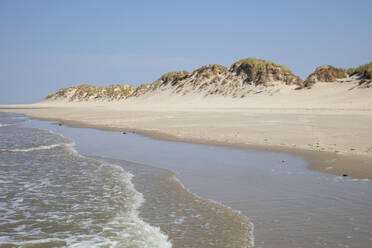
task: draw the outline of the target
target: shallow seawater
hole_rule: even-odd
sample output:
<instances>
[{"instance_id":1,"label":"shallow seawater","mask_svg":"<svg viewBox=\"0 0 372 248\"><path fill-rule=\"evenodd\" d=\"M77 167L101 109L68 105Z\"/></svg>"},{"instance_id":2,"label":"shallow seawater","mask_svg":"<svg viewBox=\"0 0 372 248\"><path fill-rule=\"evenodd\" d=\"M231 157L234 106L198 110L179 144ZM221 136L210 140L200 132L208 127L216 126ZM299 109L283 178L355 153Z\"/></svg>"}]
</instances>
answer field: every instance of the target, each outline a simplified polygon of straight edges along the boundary
<instances>
[{"instance_id":1,"label":"shallow seawater","mask_svg":"<svg viewBox=\"0 0 372 248\"><path fill-rule=\"evenodd\" d=\"M287 154L263 151L245 150L175 142L162 141L131 133L112 132L89 129L83 129L52 125L48 122L29 121L26 125L51 130L76 140L76 150L85 155L93 155L101 160L120 165L126 171L134 175L132 180L137 190L143 194L145 201L138 215L149 224L160 227L175 247L208 247L233 247L226 244L240 236L236 247L243 243L244 237L249 237L248 243L253 241L251 234L243 235L253 229L240 229L239 224L240 219L243 227L248 226L242 217L234 211L229 212L226 207L204 199L211 199L239 211L253 222L254 228L255 247L372 247L372 182L368 180L360 180L334 176L308 170L306 161L300 157ZM189 194L175 181L173 173L189 190L202 198ZM231 223L225 224L228 214L232 216ZM123 160L152 165L148 166L130 163ZM217 228L202 228L206 224ZM214 220L222 225L212 225Z\"/></svg>"},{"instance_id":2,"label":"shallow seawater","mask_svg":"<svg viewBox=\"0 0 372 248\"><path fill-rule=\"evenodd\" d=\"M135 190L131 181L131 175L120 167L115 165L79 155L72 147L72 141L45 130L16 126L17 122L12 123L10 117L0 115L1 122L10 124L1 126L0 136L0 247L132 247L171 247L165 235L139 218L137 209L143 200L142 194Z\"/></svg>"},{"instance_id":3,"label":"shallow seawater","mask_svg":"<svg viewBox=\"0 0 372 248\"><path fill-rule=\"evenodd\" d=\"M0 159L0 247L172 247L249 247L253 244L252 225L246 217L233 210L218 203L201 198L189 192L176 180L172 171L111 158L98 156L93 149L81 155L75 148L75 142L71 138L77 138L79 143L79 134L74 137L70 132L69 139L47 129L62 129L63 127L49 125L46 129L43 122L28 121L27 117L21 115L0 113ZM73 129L80 131L85 129Z\"/></svg>"}]
</instances>

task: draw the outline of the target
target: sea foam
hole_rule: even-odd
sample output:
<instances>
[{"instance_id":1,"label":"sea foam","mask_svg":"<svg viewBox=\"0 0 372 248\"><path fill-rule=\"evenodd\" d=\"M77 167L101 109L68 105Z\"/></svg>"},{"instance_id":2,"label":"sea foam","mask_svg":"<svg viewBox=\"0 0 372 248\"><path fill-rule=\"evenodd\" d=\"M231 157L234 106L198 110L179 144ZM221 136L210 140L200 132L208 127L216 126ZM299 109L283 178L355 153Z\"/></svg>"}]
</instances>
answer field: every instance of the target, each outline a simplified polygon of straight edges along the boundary
<instances>
[{"instance_id":1,"label":"sea foam","mask_svg":"<svg viewBox=\"0 0 372 248\"><path fill-rule=\"evenodd\" d=\"M67 143L63 143L59 144L45 145L33 147L21 149L0 149L0 152L28 152L40 150L52 149L53 148L62 146L67 145L71 145Z\"/></svg>"}]
</instances>

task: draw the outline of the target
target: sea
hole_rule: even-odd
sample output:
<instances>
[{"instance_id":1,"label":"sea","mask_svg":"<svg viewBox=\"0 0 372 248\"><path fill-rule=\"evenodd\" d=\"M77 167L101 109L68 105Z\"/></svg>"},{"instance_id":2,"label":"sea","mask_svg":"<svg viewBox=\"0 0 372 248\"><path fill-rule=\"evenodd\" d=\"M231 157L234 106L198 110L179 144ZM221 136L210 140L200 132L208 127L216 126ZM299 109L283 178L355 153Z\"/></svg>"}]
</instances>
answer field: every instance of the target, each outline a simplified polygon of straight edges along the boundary
<instances>
[{"instance_id":1,"label":"sea","mask_svg":"<svg viewBox=\"0 0 372 248\"><path fill-rule=\"evenodd\" d=\"M325 248L372 248L372 181L368 179L358 179L328 174L310 170L305 159L294 154L167 141L146 137L136 133L71 127L58 122L34 120L22 114L0 113L0 248L15 247L134 247L219 248L285 248L289 247L304 248L320 247Z\"/></svg>"},{"instance_id":2,"label":"sea","mask_svg":"<svg viewBox=\"0 0 372 248\"><path fill-rule=\"evenodd\" d=\"M26 116L20 114L0 113L0 247L110 247L147 248L165 247L254 247L253 224L242 214L217 202L205 199L192 193L178 181L173 171L144 164L95 156L93 151L89 154L82 154L77 151L75 141L51 130L40 128Z\"/></svg>"}]
</instances>

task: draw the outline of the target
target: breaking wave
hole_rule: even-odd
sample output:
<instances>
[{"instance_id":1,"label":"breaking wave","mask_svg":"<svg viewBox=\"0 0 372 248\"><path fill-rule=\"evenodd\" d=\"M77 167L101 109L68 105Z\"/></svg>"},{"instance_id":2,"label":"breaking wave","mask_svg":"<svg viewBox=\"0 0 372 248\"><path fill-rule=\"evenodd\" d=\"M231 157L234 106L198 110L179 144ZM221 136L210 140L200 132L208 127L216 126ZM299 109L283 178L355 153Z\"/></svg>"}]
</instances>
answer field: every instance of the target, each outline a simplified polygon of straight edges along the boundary
<instances>
[{"instance_id":1,"label":"breaking wave","mask_svg":"<svg viewBox=\"0 0 372 248\"><path fill-rule=\"evenodd\" d=\"M0 152L28 152L40 150L44 150L51 149L57 147L68 145L73 145L71 144L53 144L51 145L45 145L34 147L27 148L21 149L0 149Z\"/></svg>"}]
</instances>

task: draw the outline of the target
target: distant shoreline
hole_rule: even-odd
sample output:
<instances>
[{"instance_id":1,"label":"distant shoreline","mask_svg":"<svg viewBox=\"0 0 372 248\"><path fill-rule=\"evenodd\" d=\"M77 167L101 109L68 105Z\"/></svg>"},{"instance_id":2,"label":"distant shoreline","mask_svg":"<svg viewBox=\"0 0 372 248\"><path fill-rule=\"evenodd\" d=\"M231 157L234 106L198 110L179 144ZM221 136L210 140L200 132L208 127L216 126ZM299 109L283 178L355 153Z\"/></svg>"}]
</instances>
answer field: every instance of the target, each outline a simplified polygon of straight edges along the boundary
<instances>
[{"instance_id":1,"label":"distant shoreline","mask_svg":"<svg viewBox=\"0 0 372 248\"><path fill-rule=\"evenodd\" d=\"M124 125L117 120L111 119L105 115L111 111L113 115L128 115L129 112L102 107L103 108L73 107L60 108L35 105L18 105L24 109L11 106L7 109L1 108L0 112L11 112L22 113L27 115L34 119L52 121L56 121L73 127L90 128L113 131L118 131L135 132L139 134L157 139L164 140L221 146L245 149L264 150L288 153L298 155L306 159L309 163L309 169L331 174L356 178L365 178L372 179L372 156L365 154L355 154L351 153L339 154L327 151L316 151L300 147L295 142L292 147L283 145L275 145L268 142L265 144L254 143L254 141L244 142L238 139L233 139L219 140L218 137L213 137L214 132L231 132L224 127L211 131L212 138L206 138L206 136L200 135L196 132L208 132L205 128L187 130L187 126L185 132L190 131L190 135L180 134L176 134L178 129L183 128L177 126L173 130L169 130L170 123L166 120L159 123L149 123L154 125L152 130L146 127L142 127L136 123ZM211 119L216 118L213 114L207 113L200 113L190 112L182 114L182 118L188 119L190 115L198 115L193 121L194 125L198 125L197 121L200 115L211 115ZM151 118L150 114L144 111L131 111L132 118ZM124 122L127 121L124 117L120 119ZM241 132L247 132L247 130L240 129ZM249 134L243 138L249 138ZM68 114L73 111L75 114ZM346 125L344 129L349 129ZM81 116L80 119L75 116ZM41 108L33 108L37 106ZM279 118L277 115L273 117ZM203 123L204 119L199 123Z\"/></svg>"}]
</instances>

